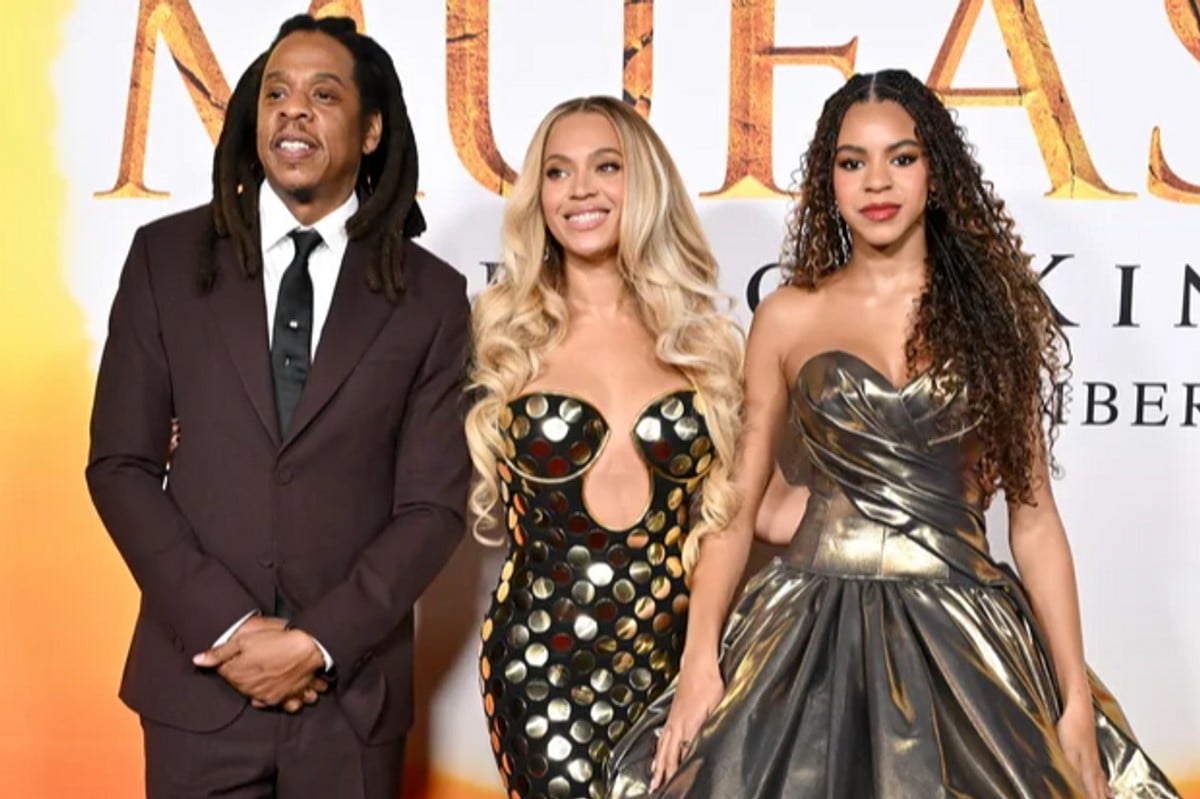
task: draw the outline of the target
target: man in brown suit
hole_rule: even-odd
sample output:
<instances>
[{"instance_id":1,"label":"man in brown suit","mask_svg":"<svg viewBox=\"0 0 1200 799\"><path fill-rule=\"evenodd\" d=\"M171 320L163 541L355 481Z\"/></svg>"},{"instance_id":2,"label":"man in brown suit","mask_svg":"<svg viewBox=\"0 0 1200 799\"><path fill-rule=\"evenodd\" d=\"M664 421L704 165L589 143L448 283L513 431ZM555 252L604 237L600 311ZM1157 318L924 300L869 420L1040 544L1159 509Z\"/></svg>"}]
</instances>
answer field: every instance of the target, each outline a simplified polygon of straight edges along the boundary
<instances>
[{"instance_id":1,"label":"man in brown suit","mask_svg":"<svg viewBox=\"0 0 1200 799\"><path fill-rule=\"evenodd\" d=\"M469 469L460 410L470 323L463 276L409 240L425 229L416 196L417 154L398 79L388 54L348 21L300 16L286 22L272 46L244 73L231 98L215 157L212 204L153 222L136 232L115 299L95 396L87 477L95 506L141 590L141 604L120 695L142 717L150 797L395 797L399 794L404 738L412 718L413 605L461 540ZM165 470L173 417L183 434Z\"/></svg>"}]
</instances>

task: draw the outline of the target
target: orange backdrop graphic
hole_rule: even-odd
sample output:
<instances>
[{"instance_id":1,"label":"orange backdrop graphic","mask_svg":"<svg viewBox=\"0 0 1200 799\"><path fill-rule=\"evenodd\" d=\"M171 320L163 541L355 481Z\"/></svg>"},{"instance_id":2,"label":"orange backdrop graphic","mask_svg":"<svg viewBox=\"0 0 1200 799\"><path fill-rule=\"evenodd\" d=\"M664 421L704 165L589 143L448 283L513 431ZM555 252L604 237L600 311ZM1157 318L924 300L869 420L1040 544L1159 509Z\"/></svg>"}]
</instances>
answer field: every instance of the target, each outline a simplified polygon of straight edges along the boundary
<instances>
[{"instance_id":1,"label":"orange backdrop graphic","mask_svg":"<svg viewBox=\"0 0 1200 799\"><path fill-rule=\"evenodd\" d=\"M86 426L94 377L83 315L67 287L62 255L65 184L55 165L52 132L57 124L49 69L61 46L61 27L72 6L70 0L6 3L6 33L0 56L8 91L0 156L4 191L0 230L5 251L0 267L0 629L0 795L20 797L133 797L142 791L141 739L136 717L116 700L116 688L136 607L136 588L93 513L82 478L87 442ZM500 796L501 788L471 786L435 772L424 762L425 742L416 739L408 779L413 799L474 799ZM1185 797L1200 799L1200 779L1181 785Z\"/></svg>"}]
</instances>

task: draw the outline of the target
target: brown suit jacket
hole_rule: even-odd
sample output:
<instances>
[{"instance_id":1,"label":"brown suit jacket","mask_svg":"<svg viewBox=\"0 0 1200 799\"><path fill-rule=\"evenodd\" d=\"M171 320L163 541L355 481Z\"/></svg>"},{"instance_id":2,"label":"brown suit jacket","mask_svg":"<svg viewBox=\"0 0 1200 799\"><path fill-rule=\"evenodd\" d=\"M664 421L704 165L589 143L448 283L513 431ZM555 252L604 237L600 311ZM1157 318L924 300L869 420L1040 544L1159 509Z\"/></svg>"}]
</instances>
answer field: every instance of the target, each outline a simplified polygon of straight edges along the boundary
<instances>
[{"instance_id":1,"label":"brown suit jacket","mask_svg":"<svg viewBox=\"0 0 1200 799\"><path fill-rule=\"evenodd\" d=\"M296 610L293 624L319 639L335 660L337 701L361 739L373 744L404 735L412 719L413 605L461 540L470 468L461 418L463 377L469 336L469 309L462 275L415 244L406 244L406 292L394 303L368 289L364 270L378 252L372 240L349 242L310 375L286 437L280 436L276 419L261 276L247 281L239 272L230 240L218 240L215 255L219 278L211 292L200 291L198 275L211 211L206 206L148 224L134 238L115 299L96 389L87 480L97 510L141 590L141 604L121 688L121 699L147 719L199 732L222 728L244 710L247 701L214 672L194 668L191 659L252 608L271 614L276 585ZM183 436L163 487L171 417L179 417Z\"/></svg>"}]
</instances>

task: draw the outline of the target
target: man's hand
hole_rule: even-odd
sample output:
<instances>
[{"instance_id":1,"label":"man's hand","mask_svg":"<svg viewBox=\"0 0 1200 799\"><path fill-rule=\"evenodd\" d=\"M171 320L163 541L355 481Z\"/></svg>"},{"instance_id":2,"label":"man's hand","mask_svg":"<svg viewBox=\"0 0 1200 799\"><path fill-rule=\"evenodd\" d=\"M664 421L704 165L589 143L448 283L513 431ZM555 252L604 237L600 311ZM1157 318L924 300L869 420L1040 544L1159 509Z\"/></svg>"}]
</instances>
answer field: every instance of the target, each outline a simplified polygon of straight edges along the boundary
<instances>
[{"instance_id":1,"label":"man's hand","mask_svg":"<svg viewBox=\"0 0 1200 799\"><path fill-rule=\"evenodd\" d=\"M314 640L304 631L285 629L283 620L271 617L251 617L229 641L195 656L192 661L201 668L213 668L238 691L251 699L255 708L282 705L287 712L296 712L305 704L314 704L329 686L314 674L324 665L324 660Z\"/></svg>"}]
</instances>

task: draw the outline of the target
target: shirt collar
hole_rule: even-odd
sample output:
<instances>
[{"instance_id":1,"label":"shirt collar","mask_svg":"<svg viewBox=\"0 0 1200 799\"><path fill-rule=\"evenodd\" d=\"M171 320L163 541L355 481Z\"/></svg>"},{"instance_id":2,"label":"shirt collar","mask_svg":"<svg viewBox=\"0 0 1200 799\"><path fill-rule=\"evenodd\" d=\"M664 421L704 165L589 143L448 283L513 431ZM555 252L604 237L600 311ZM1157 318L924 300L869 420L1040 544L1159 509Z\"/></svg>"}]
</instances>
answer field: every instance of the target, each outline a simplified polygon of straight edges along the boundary
<instances>
[{"instance_id":1,"label":"shirt collar","mask_svg":"<svg viewBox=\"0 0 1200 799\"><path fill-rule=\"evenodd\" d=\"M268 183L264 181L259 190L259 216L262 251L266 252L277 245L294 230L298 228L305 228L317 230L326 246L345 245L347 240L345 229L346 222L357 211L359 204L356 193L352 192L344 203L313 224L306 226L298 221Z\"/></svg>"}]
</instances>

